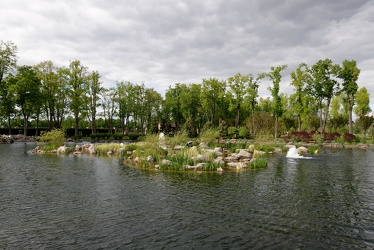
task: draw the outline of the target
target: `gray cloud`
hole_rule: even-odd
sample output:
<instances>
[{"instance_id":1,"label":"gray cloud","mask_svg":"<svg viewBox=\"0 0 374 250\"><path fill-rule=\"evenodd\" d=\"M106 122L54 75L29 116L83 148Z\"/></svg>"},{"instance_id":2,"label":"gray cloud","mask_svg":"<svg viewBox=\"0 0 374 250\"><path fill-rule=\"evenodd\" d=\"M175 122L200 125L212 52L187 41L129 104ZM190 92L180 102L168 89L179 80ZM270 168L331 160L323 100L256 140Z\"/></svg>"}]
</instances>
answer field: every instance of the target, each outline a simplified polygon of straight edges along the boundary
<instances>
[{"instance_id":1,"label":"gray cloud","mask_svg":"<svg viewBox=\"0 0 374 250\"><path fill-rule=\"evenodd\" d=\"M374 21L374 2L367 0L356 0L326 1L322 0L278 1L271 0L257 1L234 0L230 1L216 0L203 1L191 0L153 0L131 0L114 2L103 0L80 1L55 0L51 1L43 0L30 1L20 0L3 2L0 11L0 20L1 40L12 40L19 46L19 63L33 65L45 60L52 60L57 66L67 66L70 60L79 60L91 70L96 70L101 73L105 86L113 86L116 81L124 80L139 83L143 82L163 94L168 87L178 82L187 83L199 83L203 78L214 77L225 79L239 72L243 74L251 73L255 75L269 70L271 66L287 64L288 68L284 75L281 90L289 94L293 89L289 86L289 74L301 61L311 65L320 59L330 58L336 63L340 63L345 59L357 60L361 73L358 86L367 87L374 103L374 90L371 83L374 75L374 62L372 58ZM269 95L268 82L263 81L260 92L264 96Z\"/></svg>"}]
</instances>

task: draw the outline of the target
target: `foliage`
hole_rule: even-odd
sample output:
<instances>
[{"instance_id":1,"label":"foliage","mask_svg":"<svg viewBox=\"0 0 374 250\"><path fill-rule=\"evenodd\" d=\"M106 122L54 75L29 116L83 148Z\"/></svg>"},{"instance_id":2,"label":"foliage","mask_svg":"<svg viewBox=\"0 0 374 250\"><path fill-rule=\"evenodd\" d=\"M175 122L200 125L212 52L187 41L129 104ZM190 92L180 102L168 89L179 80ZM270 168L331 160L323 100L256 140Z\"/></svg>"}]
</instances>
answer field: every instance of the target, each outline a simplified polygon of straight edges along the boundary
<instances>
[{"instance_id":1,"label":"foliage","mask_svg":"<svg viewBox=\"0 0 374 250\"><path fill-rule=\"evenodd\" d=\"M207 144L211 142L216 141L219 136L219 131L217 129L213 129L214 128L207 130L206 130L201 133L200 133L199 137L200 141L201 141Z\"/></svg>"},{"instance_id":2,"label":"foliage","mask_svg":"<svg viewBox=\"0 0 374 250\"><path fill-rule=\"evenodd\" d=\"M240 127L238 131L238 136L239 138L248 139L250 136L249 130L245 127Z\"/></svg>"},{"instance_id":3,"label":"foliage","mask_svg":"<svg viewBox=\"0 0 374 250\"><path fill-rule=\"evenodd\" d=\"M252 169L259 169L267 167L268 163L268 161L264 158L256 158L255 160L250 162L249 164L249 168Z\"/></svg>"},{"instance_id":4,"label":"foliage","mask_svg":"<svg viewBox=\"0 0 374 250\"><path fill-rule=\"evenodd\" d=\"M181 131L176 133L172 136L170 137L165 137L165 140L166 144L172 148L177 145L185 145L188 140L189 142L190 138L188 137L188 133L185 131Z\"/></svg>"},{"instance_id":5,"label":"foliage","mask_svg":"<svg viewBox=\"0 0 374 250\"><path fill-rule=\"evenodd\" d=\"M350 142L348 143L353 142L356 140L356 136L352 134L348 133L344 133L343 136L343 137L345 141L346 142Z\"/></svg>"},{"instance_id":6,"label":"foliage","mask_svg":"<svg viewBox=\"0 0 374 250\"><path fill-rule=\"evenodd\" d=\"M93 140L109 140L107 139L114 140L121 140L123 139L123 135L118 133L114 134L106 133L97 133L93 134L89 134L91 135L89 137Z\"/></svg>"},{"instance_id":7,"label":"foliage","mask_svg":"<svg viewBox=\"0 0 374 250\"><path fill-rule=\"evenodd\" d=\"M366 88L364 87L363 87L359 89L356 95L356 106L354 107L354 111L356 115L360 117L367 114L372 111L369 104L370 104L370 96Z\"/></svg>"},{"instance_id":8,"label":"foliage","mask_svg":"<svg viewBox=\"0 0 374 250\"><path fill-rule=\"evenodd\" d=\"M135 143L129 143L131 144L127 144L125 147L126 151L133 151L138 149L139 148L137 144Z\"/></svg>"},{"instance_id":9,"label":"foliage","mask_svg":"<svg viewBox=\"0 0 374 250\"><path fill-rule=\"evenodd\" d=\"M98 156L106 156L109 151L112 151L115 152L113 153L118 155L120 153L120 149L123 148L121 144L119 143L111 143L107 144L97 144L94 146Z\"/></svg>"},{"instance_id":10,"label":"foliage","mask_svg":"<svg viewBox=\"0 0 374 250\"><path fill-rule=\"evenodd\" d=\"M228 131L228 136L231 138L236 138L238 131L239 130L235 127L229 127L227 131Z\"/></svg>"},{"instance_id":11,"label":"foliage","mask_svg":"<svg viewBox=\"0 0 374 250\"><path fill-rule=\"evenodd\" d=\"M63 131L58 129L54 129L54 130L47 132L43 134L39 137L40 141L45 142L48 149L56 149L61 146L63 145L64 139L64 133Z\"/></svg>"},{"instance_id":12,"label":"foliage","mask_svg":"<svg viewBox=\"0 0 374 250\"><path fill-rule=\"evenodd\" d=\"M131 141L135 141L139 138L140 134L136 133L130 133L128 136Z\"/></svg>"},{"instance_id":13,"label":"foliage","mask_svg":"<svg viewBox=\"0 0 374 250\"><path fill-rule=\"evenodd\" d=\"M364 134L366 134L368 130L372 125L373 123L374 125L374 117L372 116L365 116L363 115L359 117L357 121L357 125L364 131Z\"/></svg>"},{"instance_id":14,"label":"foliage","mask_svg":"<svg viewBox=\"0 0 374 250\"><path fill-rule=\"evenodd\" d=\"M320 147L317 145L310 145L309 147L308 145L308 150L309 154L317 154L319 150Z\"/></svg>"}]
</instances>

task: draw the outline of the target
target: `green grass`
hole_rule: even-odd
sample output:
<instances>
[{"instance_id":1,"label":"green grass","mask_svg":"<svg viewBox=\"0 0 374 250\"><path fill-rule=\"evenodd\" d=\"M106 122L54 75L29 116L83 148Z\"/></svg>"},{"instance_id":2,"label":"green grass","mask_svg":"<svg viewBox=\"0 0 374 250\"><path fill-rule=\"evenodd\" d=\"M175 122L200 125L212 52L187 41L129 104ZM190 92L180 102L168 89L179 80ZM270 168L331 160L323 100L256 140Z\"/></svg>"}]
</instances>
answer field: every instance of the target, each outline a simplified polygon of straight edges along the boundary
<instances>
[{"instance_id":1,"label":"green grass","mask_svg":"<svg viewBox=\"0 0 374 250\"><path fill-rule=\"evenodd\" d=\"M256 160L255 160L248 165L250 169L259 169L267 167L268 163L266 159L262 158L256 158Z\"/></svg>"},{"instance_id":2,"label":"green grass","mask_svg":"<svg viewBox=\"0 0 374 250\"><path fill-rule=\"evenodd\" d=\"M111 143L107 144L98 144L94 146L98 156L105 156L110 151L108 150L113 150L115 154L119 154L120 148L122 148L120 144L121 143Z\"/></svg>"},{"instance_id":3,"label":"green grass","mask_svg":"<svg viewBox=\"0 0 374 250\"><path fill-rule=\"evenodd\" d=\"M172 156L165 158L170 161L171 161L171 164L160 164L160 169L163 170L184 170L187 168L184 166L189 165L193 165L194 163L194 162L188 155L180 154L176 154Z\"/></svg>"},{"instance_id":4,"label":"green grass","mask_svg":"<svg viewBox=\"0 0 374 250\"><path fill-rule=\"evenodd\" d=\"M316 151L318 153L317 149L318 150L319 150L319 146L317 145L310 145L309 147L308 145L308 150L309 154L316 154Z\"/></svg>"}]
</instances>

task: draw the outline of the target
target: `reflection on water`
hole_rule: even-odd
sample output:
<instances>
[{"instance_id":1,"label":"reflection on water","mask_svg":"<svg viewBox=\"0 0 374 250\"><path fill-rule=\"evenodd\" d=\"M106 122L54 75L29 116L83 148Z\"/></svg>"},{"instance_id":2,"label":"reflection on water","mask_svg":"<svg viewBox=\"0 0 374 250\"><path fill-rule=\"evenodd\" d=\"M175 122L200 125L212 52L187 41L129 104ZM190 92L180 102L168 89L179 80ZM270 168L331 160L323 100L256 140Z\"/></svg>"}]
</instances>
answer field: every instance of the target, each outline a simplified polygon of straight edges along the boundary
<instances>
[{"instance_id":1,"label":"reflection on water","mask_svg":"<svg viewBox=\"0 0 374 250\"><path fill-rule=\"evenodd\" d=\"M269 168L263 170L226 173L165 172L147 171L126 167L116 158L77 156L33 155L26 152L35 145L18 143L11 145L0 145L0 249L132 249L137 248L220 249L224 248L243 249L261 248L282 249L312 248L316 249L374 248L374 152L370 150L326 149L312 159L289 159L283 155L269 156Z\"/></svg>"}]
</instances>

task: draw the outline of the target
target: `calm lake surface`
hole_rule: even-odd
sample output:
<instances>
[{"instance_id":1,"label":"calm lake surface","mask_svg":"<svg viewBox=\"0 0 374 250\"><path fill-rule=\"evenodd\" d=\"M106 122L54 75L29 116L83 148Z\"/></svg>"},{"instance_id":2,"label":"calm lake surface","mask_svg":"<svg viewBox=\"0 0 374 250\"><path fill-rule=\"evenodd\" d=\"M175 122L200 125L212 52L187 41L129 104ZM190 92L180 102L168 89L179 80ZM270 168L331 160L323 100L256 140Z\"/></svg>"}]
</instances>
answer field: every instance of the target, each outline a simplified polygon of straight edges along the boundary
<instances>
[{"instance_id":1,"label":"calm lake surface","mask_svg":"<svg viewBox=\"0 0 374 250\"><path fill-rule=\"evenodd\" d=\"M0 249L374 249L374 149L322 149L320 154L310 159L289 159L282 155L270 156L267 170L215 173L187 173L144 171L123 166L118 158L79 156L34 155L26 152L36 146L32 143L15 143L11 145L0 145Z\"/></svg>"}]
</instances>

